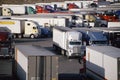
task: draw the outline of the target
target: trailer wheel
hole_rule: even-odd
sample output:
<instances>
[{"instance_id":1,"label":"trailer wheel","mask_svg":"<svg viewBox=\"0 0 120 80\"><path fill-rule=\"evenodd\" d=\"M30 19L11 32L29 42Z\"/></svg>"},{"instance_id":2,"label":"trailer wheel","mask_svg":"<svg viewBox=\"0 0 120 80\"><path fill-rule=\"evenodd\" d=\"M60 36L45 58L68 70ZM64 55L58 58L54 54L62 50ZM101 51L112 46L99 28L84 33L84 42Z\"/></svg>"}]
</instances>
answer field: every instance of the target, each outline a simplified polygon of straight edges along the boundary
<instances>
[{"instance_id":1,"label":"trailer wheel","mask_svg":"<svg viewBox=\"0 0 120 80\"><path fill-rule=\"evenodd\" d=\"M30 37L31 39L35 38L35 35L31 34Z\"/></svg>"}]
</instances>

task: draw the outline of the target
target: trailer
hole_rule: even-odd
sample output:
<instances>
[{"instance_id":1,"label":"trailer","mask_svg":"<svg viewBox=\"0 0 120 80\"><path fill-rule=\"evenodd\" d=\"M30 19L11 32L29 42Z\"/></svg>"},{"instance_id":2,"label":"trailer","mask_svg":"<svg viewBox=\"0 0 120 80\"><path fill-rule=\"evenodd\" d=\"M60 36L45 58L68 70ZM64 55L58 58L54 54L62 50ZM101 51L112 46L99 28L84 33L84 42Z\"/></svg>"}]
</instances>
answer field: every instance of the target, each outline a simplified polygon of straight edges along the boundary
<instances>
[{"instance_id":1,"label":"trailer","mask_svg":"<svg viewBox=\"0 0 120 80\"><path fill-rule=\"evenodd\" d=\"M35 38L40 36L41 34L41 29L40 29L38 24L37 24L33 21L28 20L24 20L10 19L0 19L0 27L4 26L5 27L6 27L11 30L11 34L12 32L14 36L14 38L20 37L18 38L26 37Z\"/></svg>"},{"instance_id":2,"label":"trailer","mask_svg":"<svg viewBox=\"0 0 120 80\"><path fill-rule=\"evenodd\" d=\"M85 68L86 66L86 72L87 76L89 76L93 78L95 80L120 80L120 73L119 75L120 71L120 49L118 48L117 48L110 46L88 46L86 49L86 61L85 66L86 64Z\"/></svg>"},{"instance_id":3,"label":"trailer","mask_svg":"<svg viewBox=\"0 0 120 80\"><path fill-rule=\"evenodd\" d=\"M50 51L44 48L42 48L38 46L28 45L16 45L15 48L15 71L17 75L20 80L58 80L58 56L53 53Z\"/></svg>"},{"instance_id":4,"label":"trailer","mask_svg":"<svg viewBox=\"0 0 120 80\"><path fill-rule=\"evenodd\" d=\"M36 22L41 26L43 27L47 26L49 28L56 26L63 26L64 27L69 25L69 20L67 18L54 16L48 16L42 15L44 16L36 15L26 15L22 16L13 16L10 18L15 19L23 19L32 20Z\"/></svg>"},{"instance_id":5,"label":"trailer","mask_svg":"<svg viewBox=\"0 0 120 80\"><path fill-rule=\"evenodd\" d=\"M11 32L8 28L4 27L0 27L0 57L12 57L13 55L12 51L13 49L12 50L13 46L13 37L11 36L13 36Z\"/></svg>"},{"instance_id":6,"label":"trailer","mask_svg":"<svg viewBox=\"0 0 120 80\"><path fill-rule=\"evenodd\" d=\"M81 57L82 56L82 52L81 48L82 44L82 34L67 27L57 26L58 27L54 27L53 30L53 48L56 50L60 50L60 53L67 56L68 57L76 57L74 56L78 57Z\"/></svg>"}]
</instances>

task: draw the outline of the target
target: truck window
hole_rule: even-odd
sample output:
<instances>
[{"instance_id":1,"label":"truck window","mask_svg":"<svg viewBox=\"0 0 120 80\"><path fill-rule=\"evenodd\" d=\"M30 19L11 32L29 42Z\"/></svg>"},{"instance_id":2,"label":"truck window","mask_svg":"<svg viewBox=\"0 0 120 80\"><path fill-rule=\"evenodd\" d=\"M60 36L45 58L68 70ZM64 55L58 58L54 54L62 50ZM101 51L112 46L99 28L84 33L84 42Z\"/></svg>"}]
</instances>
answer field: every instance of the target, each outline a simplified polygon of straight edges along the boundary
<instances>
[{"instance_id":1,"label":"truck window","mask_svg":"<svg viewBox=\"0 0 120 80\"><path fill-rule=\"evenodd\" d=\"M30 26L30 23L26 24L29 26Z\"/></svg>"},{"instance_id":2,"label":"truck window","mask_svg":"<svg viewBox=\"0 0 120 80\"><path fill-rule=\"evenodd\" d=\"M93 41L93 44L107 44L107 41Z\"/></svg>"},{"instance_id":3,"label":"truck window","mask_svg":"<svg viewBox=\"0 0 120 80\"><path fill-rule=\"evenodd\" d=\"M80 42L71 42L68 44L73 45L80 45L82 43Z\"/></svg>"},{"instance_id":4,"label":"truck window","mask_svg":"<svg viewBox=\"0 0 120 80\"><path fill-rule=\"evenodd\" d=\"M35 27L33 27L33 29L38 29Z\"/></svg>"}]
</instances>

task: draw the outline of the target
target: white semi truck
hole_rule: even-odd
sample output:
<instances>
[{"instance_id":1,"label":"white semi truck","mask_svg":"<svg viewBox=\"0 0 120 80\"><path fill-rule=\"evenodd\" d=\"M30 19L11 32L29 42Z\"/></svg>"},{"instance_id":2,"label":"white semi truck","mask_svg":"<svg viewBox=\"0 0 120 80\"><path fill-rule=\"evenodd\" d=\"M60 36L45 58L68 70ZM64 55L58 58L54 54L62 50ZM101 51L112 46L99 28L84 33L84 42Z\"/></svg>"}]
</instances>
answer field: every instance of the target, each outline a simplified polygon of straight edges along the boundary
<instances>
[{"instance_id":1,"label":"white semi truck","mask_svg":"<svg viewBox=\"0 0 120 80\"><path fill-rule=\"evenodd\" d=\"M28 5L22 5L8 4L2 4L2 7L5 8L9 9L11 11L11 15L20 15L31 14L35 14L36 12L34 8Z\"/></svg>"},{"instance_id":2,"label":"white semi truck","mask_svg":"<svg viewBox=\"0 0 120 80\"><path fill-rule=\"evenodd\" d=\"M0 6L0 16L11 16L12 13L10 9L8 8L7 8Z\"/></svg>"},{"instance_id":3,"label":"white semi truck","mask_svg":"<svg viewBox=\"0 0 120 80\"><path fill-rule=\"evenodd\" d=\"M58 27L54 27L53 30L53 48L55 48L58 52L60 49L60 53L67 56L68 57L74 57L72 56L76 57L74 56L80 57L81 55L82 50L81 52L82 41L81 38L82 40L82 34L79 32L73 30L67 27L64 27L60 26Z\"/></svg>"},{"instance_id":4,"label":"white semi truck","mask_svg":"<svg viewBox=\"0 0 120 80\"><path fill-rule=\"evenodd\" d=\"M3 28L3 26L8 28L9 29L10 29L14 36L14 38L19 37L19 38L26 37L35 38L40 36L41 34L41 29L39 28L39 24L38 26L35 22L28 20L24 20L10 19L0 19L0 28L2 26Z\"/></svg>"},{"instance_id":5,"label":"white semi truck","mask_svg":"<svg viewBox=\"0 0 120 80\"><path fill-rule=\"evenodd\" d=\"M87 75L92 77L93 79L94 80L120 80L120 49L115 47L109 46L90 46L86 48L86 73Z\"/></svg>"}]
</instances>

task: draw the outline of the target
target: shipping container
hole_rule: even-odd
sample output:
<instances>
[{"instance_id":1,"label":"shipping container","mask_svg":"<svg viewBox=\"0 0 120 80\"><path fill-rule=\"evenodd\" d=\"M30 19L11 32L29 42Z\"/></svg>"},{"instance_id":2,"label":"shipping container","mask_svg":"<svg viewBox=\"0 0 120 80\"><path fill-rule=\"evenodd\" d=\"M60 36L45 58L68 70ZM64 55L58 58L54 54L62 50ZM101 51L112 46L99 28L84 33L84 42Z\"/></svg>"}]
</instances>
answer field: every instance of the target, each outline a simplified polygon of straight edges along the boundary
<instances>
[{"instance_id":1,"label":"shipping container","mask_svg":"<svg viewBox=\"0 0 120 80\"><path fill-rule=\"evenodd\" d=\"M58 56L52 53L52 52L45 49L37 46L27 45L16 45L15 48L15 52L16 68L16 73L19 79L22 80L58 80Z\"/></svg>"},{"instance_id":2,"label":"shipping container","mask_svg":"<svg viewBox=\"0 0 120 80\"><path fill-rule=\"evenodd\" d=\"M120 49L115 47L109 46L88 46L86 49L86 73L87 75L92 77L93 78L95 79L93 80L120 80Z\"/></svg>"}]
</instances>

